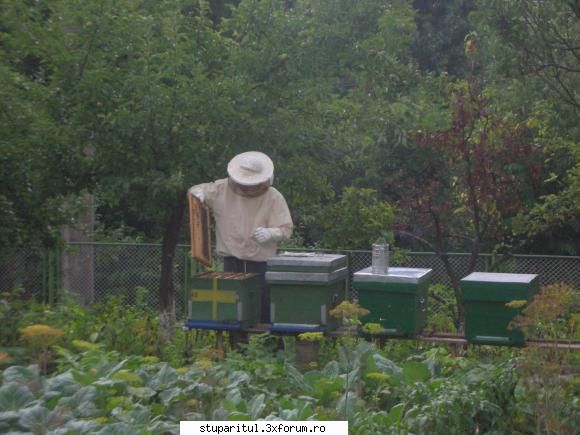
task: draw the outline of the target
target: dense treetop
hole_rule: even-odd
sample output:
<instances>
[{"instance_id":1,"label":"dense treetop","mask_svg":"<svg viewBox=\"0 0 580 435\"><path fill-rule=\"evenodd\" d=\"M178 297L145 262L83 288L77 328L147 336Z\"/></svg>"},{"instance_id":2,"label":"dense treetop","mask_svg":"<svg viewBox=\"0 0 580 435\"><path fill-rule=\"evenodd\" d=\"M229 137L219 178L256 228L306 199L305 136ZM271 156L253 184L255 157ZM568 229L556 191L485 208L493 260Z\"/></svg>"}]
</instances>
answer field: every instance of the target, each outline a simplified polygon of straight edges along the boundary
<instances>
[{"instance_id":1,"label":"dense treetop","mask_svg":"<svg viewBox=\"0 0 580 435\"><path fill-rule=\"evenodd\" d=\"M0 237L2 247L41 242L50 245L58 238L58 227L74 214L74 198L84 191L96 194L99 234L165 241L167 249L187 236L183 229L184 192L191 185L223 176L228 159L242 150L255 149L269 153L276 163L276 183L288 201L296 222L296 244L365 249L377 235L376 225L351 224L352 220L373 217L405 247L438 251L461 250L472 252L511 251L566 254L579 254L578 177L580 12L577 2L558 0L541 1L329 0L183 0L141 1L133 0L4 2L0 1ZM368 204L367 212L348 214L361 200ZM331 217L345 228L332 232Z\"/></svg>"}]
</instances>

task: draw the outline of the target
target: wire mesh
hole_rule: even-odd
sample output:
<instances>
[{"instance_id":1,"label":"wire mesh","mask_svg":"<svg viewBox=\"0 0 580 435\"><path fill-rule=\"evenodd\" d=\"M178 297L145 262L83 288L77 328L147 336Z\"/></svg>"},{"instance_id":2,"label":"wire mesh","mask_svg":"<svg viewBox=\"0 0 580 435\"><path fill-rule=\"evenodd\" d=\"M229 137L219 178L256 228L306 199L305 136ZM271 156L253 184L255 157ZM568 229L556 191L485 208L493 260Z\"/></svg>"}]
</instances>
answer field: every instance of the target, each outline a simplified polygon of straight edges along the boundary
<instances>
[{"instance_id":1,"label":"wire mesh","mask_svg":"<svg viewBox=\"0 0 580 435\"><path fill-rule=\"evenodd\" d=\"M23 289L23 297L34 298L40 301L45 299L48 286L47 263L48 262L46 250L39 248L30 247L7 252L0 260L0 293L10 291L17 288Z\"/></svg>"},{"instance_id":2,"label":"wire mesh","mask_svg":"<svg viewBox=\"0 0 580 435\"><path fill-rule=\"evenodd\" d=\"M156 310L160 308L159 288L161 256L161 244L75 243L58 252L34 248L26 248L13 251L0 258L0 292L10 291L16 287L23 287L26 296L48 301L55 287L64 288L69 292L77 295L80 302L86 305L101 303L111 296L118 297L127 304L137 304L137 293L145 293L144 304ZM500 262L500 267L493 270L498 272L539 274L541 285L562 282L580 290L580 257L516 255ZM188 246L180 245L176 250L173 274L173 282L176 298L176 312L182 313L189 274L198 270L188 257ZM392 262L391 266L434 269L431 282L450 287L451 281L440 258L433 253L410 253L404 261L398 263ZM350 284L354 273L371 265L371 251L342 251L348 256ZM458 278L468 275L470 258L468 254L449 254L449 261ZM488 271L496 259L490 255L483 254L478 257L475 270ZM436 312L439 307L435 301L430 307L430 312ZM357 296L351 287L351 296ZM60 257L63 261L54 261Z\"/></svg>"}]
</instances>

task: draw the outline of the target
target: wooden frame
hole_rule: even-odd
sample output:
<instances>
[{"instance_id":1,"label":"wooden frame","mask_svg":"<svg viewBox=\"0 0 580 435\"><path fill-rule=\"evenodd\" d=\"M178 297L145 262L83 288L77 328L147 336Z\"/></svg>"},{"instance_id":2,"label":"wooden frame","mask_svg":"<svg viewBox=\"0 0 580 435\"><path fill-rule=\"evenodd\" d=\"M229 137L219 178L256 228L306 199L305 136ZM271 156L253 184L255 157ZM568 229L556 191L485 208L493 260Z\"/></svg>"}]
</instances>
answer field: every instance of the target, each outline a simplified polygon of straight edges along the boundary
<instances>
[{"instance_id":1,"label":"wooden frame","mask_svg":"<svg viewBox=\"0 0 580 435\"><path fill-rule=\"evenodd\" d=\"M191 248L190 253L191 257L204 265L208 267L212 267L213 261L211 246L211 217L209 207L192 194L188 193L189 213L190 236Z\"/></svg>"}]
</instances>

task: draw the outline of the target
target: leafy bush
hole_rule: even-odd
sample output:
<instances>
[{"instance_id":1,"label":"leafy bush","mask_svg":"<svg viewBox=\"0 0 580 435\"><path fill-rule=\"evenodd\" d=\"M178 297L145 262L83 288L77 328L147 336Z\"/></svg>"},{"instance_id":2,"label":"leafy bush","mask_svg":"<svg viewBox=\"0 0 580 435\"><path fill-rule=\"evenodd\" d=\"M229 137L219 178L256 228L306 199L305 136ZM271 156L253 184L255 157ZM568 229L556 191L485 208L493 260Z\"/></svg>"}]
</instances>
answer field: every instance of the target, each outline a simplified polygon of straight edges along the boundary
<instances>
[{"instance_id":1,"label":"leafy bush","mask_svg":"<svg viewBox=\"0 0 580 435\"><path fill-rule=\"evenodd\" d=\"M349 420L350 433L452 433L567 433L578 424L578 385L567 371L567 364L575 364L573 355L544 348L502 349L495 347L471 347L464 357L453 356L446 348L410 340L388 342L379 348L355 335L320 341L321 351L314 364L301 367L293 350L293 338L282 338L266 334L252 335L248 343L225 355L211 346L214 335L210 332L178 331L172 341L160 338L156 314L134 307L124 307L113 298L106 305L89 310L73 305L52 310L32 305L29 314L23 311L22 322L43 321L51 331L64 331L58 346L50 345L50 352L55 361L48 376L36 365L27 365L33 354L16 357L4 351L0 355L3 370L0 388L0 432L108 433L114 431L124 433L177 432L180 420ZM523 311L529 317L518 322L540 322L544 331L564 331L549 325L551 321L561 326L573 318L571 293L560 286L547 290ZM340 307L336 314L350 325L361 315L356 304L351 303ZM541 316L540 304L549 310Z\"/></svg>"}]
</instances>

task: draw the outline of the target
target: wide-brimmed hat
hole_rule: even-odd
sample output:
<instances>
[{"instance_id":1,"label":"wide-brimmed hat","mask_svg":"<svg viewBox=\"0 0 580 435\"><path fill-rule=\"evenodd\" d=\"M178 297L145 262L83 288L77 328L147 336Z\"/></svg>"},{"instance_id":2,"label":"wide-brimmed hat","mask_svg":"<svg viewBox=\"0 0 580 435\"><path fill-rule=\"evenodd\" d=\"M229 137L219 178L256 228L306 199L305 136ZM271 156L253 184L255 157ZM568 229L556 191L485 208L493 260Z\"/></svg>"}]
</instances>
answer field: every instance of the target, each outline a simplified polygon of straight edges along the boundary
<instances>
[{"instance_id":1,"label":"wide-brimmed hat","mask_svg":"<svg viewBox=\"0 0 580 435\"><path fill-rule=\"evenodd\" d=\"M252 186L264 183L273 179L274 166L272 161L266 154L255 151L249 151L237 155L228 163L227 171L231 179L242 186Z\"/></svg>"}]
</instances>

